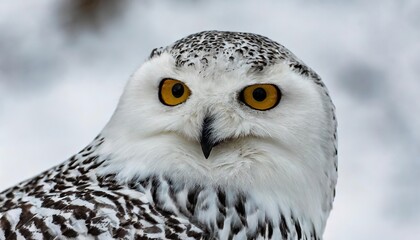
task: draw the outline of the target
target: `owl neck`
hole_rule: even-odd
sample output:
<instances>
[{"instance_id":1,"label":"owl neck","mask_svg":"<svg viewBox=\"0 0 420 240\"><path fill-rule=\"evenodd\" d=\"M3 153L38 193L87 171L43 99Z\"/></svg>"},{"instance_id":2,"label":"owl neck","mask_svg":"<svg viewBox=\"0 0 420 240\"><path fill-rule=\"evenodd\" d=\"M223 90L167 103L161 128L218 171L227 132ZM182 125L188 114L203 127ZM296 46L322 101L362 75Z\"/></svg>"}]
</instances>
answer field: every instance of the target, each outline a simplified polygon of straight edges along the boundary
<instances>
[{"instance_id":1,"label":"owl neck","mask_svg":"<svg viewBox=\"0 0 420 240\"><path fill-rule=\"evenodd\" d=\"M199 185L191 185L185 182L181 182L165 175L151 175L147 176L140 176L122 184L145 194L158 211L169 212L174 215L187 218L210 235L220 239L229 239L232 237L239 239L253 239L261 237L265 239L289 239L290 235L294 239L321 239L317 232L313 223L308 219L294 212L289 208L280 206L268 196L256 196L255 193L238 191L237 189Z\"/></svg>"},{"instance_id":2,"label":"owl neck","mask_svg":"<svg viewBox=\"0 0 420 240\"><path fill-rule=\"evenodd\" d=\"M297 236L291 238L321 239L325 224L326 217L319 212L314 212L313 202L317 202L317 197L297 194L298 190L286 183L280 184L294 189L277 189L280 179L274 180L271 175L266 176L263 181L244 181L240 174L236 174L237 179L231 178L221 181L203 173L184 170L191 168L179 166L176 156L172 160L173 166L158 166L155 162L163 162L161 158L156 158L157 153L147 154L139 150L142 145L128 148L117 141L105 139L103 144L95 151L104 158L108 159L102 167L96 170L99 176L109 176L120 184L144 193L149 198L149 202L157 208L191 220L219 239L228 239L231 234L236 235L241 239L250 238L261 236L265 238L286 239L291 236Z\"/></svg>"}]
</instances>

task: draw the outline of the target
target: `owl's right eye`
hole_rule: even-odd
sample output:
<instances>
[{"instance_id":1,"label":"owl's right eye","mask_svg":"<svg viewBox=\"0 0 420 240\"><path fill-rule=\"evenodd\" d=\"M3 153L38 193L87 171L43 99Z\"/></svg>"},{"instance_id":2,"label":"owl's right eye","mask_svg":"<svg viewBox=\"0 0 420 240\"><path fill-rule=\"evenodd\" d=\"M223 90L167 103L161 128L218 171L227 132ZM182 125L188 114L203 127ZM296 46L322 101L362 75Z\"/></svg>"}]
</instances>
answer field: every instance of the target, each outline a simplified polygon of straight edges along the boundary
<instances>
[{"instance_id":1,"label":"owl's right eye","mask_svg":"<svg viewBox=\"0 0 420 240\"><path fill-rule=\"evenodd\" d=\"M160 84L159 89L159 99L164 105L171 106L175 106L180 104L186 101L191 94L191 92L189 88L182 82L178 80L172 79L163 79Z\"/></svg>"}]
</instances>

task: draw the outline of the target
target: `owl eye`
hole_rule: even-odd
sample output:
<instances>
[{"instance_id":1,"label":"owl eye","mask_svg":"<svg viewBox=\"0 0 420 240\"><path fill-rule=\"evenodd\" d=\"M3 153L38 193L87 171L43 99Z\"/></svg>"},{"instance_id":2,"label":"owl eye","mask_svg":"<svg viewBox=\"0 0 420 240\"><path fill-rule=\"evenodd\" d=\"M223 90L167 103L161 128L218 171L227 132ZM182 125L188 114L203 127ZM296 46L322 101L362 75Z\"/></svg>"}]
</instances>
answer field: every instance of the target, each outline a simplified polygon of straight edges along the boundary
<instances>
[{"instance_id":1,"label":"owl eye","mask_svg":"<svg viewBox=\"0 0 420 240\"><path fill-rule=\"evenodd\" d=\"M182 82L178 80L170 79L163 79L160 84L159 89L159 99L164 105L171 106L175 106L184 102L187 100L191 93L190 89Z\"/></svg>"},{"instance_id":2,"label":"owl eye","mask_svg":"<svg viewBox=\"0 0 420 240\"><path fill-rule=\"evenodd\" d=\"M239 99L248 106L253 109L263 111L271 109L277 106L281 98L281 93L278 87L272 84L255 84L246 87L240 92Z\"/></svg>"}]
</instances>

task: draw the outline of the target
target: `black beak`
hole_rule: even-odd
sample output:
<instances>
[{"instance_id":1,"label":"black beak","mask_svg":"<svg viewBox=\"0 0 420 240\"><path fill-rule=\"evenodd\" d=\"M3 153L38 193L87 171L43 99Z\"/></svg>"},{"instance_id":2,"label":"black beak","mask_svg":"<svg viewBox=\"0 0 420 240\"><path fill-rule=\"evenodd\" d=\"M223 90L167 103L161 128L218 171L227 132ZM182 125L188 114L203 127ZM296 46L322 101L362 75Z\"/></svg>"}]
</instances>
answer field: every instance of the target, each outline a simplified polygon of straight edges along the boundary
<instances>
[{"instance_id":1,"label":"black beak","mask_svg":"<svg viewBox=\"0 0 420 240\"><path fill-rule=\"evenodd\" d=\"M208 159L209 156L213 147L217 144L215 140L213 139L211 126L213 121L214 121L213 117L209 117L207 116L204 120L203 122L201 138L201 141L200 141L203 153L206 159Z\"/></svg>"}]
</instances>

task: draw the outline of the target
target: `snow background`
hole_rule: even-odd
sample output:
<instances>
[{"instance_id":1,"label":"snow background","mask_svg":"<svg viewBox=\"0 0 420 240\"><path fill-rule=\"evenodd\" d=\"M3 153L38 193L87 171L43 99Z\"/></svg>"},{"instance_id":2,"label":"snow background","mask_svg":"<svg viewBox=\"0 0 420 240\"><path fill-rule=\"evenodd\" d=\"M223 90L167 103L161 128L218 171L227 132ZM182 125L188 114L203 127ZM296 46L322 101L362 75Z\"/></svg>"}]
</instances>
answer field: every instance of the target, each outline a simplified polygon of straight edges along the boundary
<instances>
[{"instance_id":1,"label":"snow background","mask_svg":"<svg viewBox=\"0 0 420 240\"><path fill-rule=\"evenodd\" d=\"M335 1L328 0L262 1L243 0L223 1L186 0L178 1L103 1L93 10L88 7L81 12L77 6L82 0L73 1L33 0L19 1L5 0L0 5L0 191L63 161L81 149L96 136L111 116L127 79L147 57L153 48L166 45L191 33L212 29L251 32L262 34L284 45L320 74L327 85L337 108L339 124L339 179L335 204L325 232L325 239L418 239L420 233L420 102L417 95L420 89L420 1L411 0Z\"/></svg>"}]
</instances>

